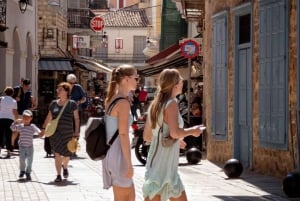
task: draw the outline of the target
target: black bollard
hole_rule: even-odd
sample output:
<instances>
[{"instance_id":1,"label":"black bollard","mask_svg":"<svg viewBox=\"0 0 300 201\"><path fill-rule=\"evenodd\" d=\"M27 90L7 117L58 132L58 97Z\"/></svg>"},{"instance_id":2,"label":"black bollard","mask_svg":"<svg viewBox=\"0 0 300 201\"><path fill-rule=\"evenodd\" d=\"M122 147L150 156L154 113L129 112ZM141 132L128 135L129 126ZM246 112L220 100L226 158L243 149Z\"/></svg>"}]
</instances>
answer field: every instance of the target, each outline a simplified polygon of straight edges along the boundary
<instances>
[{"instance_id":1,"label":"black bollard","mask_svg":"<svg viewBox=\"0 0 300 201\"><path fill-rule=\"evenodd\" d=\"M193 147L189 149L186 153L186 157L189 164L197 164L199 161L200 163L200 161L202 157L201 151L195 147Z\"/></svg>"},{"instance_id":2,"label":"black bollard","mask_svg":"<svg viewBox=\"0 0 300 201\"><path fill-rule=\"evenodd\" d=\"M292 173L288 173L288 174L283 180L283 190L286 195L291 198L293 198L300 197L300 172L290 172Z\"/></svg>"},{"instance_id":3,"label":"black bollard","mask_svg":"<svg viewBox=\"0 0 300 201\"><path fill-rule=\"evenodd\" d=\"M233 158L226 161L226 162L224 166L224 171L226 175L230 178L237 178L241 176L239 175L241 175L243 171L243 167L239 160Z\"/></svg>"}]
</instances>

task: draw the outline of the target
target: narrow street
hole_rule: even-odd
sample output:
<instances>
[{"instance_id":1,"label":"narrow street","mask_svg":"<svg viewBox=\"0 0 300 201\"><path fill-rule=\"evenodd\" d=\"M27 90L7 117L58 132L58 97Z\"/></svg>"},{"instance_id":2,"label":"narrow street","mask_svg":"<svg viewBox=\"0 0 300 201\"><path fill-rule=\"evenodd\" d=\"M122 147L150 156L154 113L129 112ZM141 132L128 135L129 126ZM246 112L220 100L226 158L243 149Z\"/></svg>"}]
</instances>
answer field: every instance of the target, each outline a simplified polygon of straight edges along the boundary
<instances>
[{"instance_id":1,"label":"narrow street","mask_svg":"<svg viewBox=\"0 0 300 201\"><path fill-rule=\"evenodd\" d=\"M85 152L85 143L82 132L80 140L81 148L78 153L78 157L71 160L69 169L70 175L68 179L58 184L54 182L56 176L53 158L45 158L46 154L43 147L44 144L43 139L38 138L34 139L35 152L33 165L32 182L18 181L18 176L19 172L18 165L18 151L9 159L0 159L0 167L1 181L0 196L2 201L67 201L71 200L82 201L113 201L112 189L108 190L102 189L102 178L101 161L94 161L90 160ZM284 201L291 200L286 197L281 189L281 180L247 171L244 171L240 179L228 179L222 170L222 165L218 166L204 159L198 165L187 165L185 157L180 157L179 170L183 181L185 185L189 201L210 201L225 200L229 201L236 200L249 200L254 201L265 200ZM132 156L135 172L134 176L136 191L136 201L143 201L142 192L143 178L145 171L145 167L138 162L135 157L134 152L132 152ZM5 150L2 150L2 156L5 156ZM84 131L84 127L82 127L81 131Z\"/></svg>"}]
</instances>

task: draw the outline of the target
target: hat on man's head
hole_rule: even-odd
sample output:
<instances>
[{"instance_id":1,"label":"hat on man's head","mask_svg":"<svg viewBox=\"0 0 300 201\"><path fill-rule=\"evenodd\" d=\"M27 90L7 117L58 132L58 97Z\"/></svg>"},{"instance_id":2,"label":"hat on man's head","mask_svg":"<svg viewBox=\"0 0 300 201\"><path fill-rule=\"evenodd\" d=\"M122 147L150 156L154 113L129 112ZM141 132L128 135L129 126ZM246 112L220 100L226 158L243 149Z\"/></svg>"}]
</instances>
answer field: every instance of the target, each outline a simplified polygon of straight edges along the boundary
<instances>
[{"instance_id":1,"label":"hat on man's head","mask_svg":"<svg viewBox=\"0 0 300 201\"><path fill-rule=\"evenodd\" d=\"M23 115L24 116L33 116L32 112L29 110L24 110Z\"/></svg>"},{"instance_id":2,"label":"hat on man's head","mask_svg":"<svg viewBox=\"0 0 300 201\"><path fill-rule=\"evenodd\" d=\"M31 84L30 79L24 79L23 82L24 85L30 85Z\"/></svg>"}]
</instances>

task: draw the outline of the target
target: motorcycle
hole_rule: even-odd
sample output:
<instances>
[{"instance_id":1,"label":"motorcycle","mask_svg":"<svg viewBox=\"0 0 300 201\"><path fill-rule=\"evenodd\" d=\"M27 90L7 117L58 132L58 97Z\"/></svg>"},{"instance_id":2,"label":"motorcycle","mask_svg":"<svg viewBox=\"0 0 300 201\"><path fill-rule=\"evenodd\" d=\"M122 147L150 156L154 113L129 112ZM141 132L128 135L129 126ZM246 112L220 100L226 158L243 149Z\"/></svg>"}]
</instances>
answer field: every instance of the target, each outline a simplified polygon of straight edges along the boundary
<instances>
[{"instance_id":1,"label":"motorcycle","mask_svg":"<svg viewBox=\"0 0 300 201\"><path fill-rule=\"evenodd\" d=\"M92 98L90 103L88 107L88 108L90 112L90 116L93 117L101 117L105 115L105 110L103 98L102 100L101 98L97 96L93 98Z\"/></svg>"},{"instance_id":2,"label":"motorcycle","mask_svg":"<svg viewBox=\"0 0 300 201\"><path fill-rule=\"evenodd\" d=\"M146 161L150 144L144 141L143 139L143 135L144 127L146 119L146 114L143 115L143 116L137 119L137 121L134 121L131 126L132 130L133 136L131 144L131 148L134 149L136 157L140 163L141 162L144 166L146 163Z\"/></svg>"}]
</instances>

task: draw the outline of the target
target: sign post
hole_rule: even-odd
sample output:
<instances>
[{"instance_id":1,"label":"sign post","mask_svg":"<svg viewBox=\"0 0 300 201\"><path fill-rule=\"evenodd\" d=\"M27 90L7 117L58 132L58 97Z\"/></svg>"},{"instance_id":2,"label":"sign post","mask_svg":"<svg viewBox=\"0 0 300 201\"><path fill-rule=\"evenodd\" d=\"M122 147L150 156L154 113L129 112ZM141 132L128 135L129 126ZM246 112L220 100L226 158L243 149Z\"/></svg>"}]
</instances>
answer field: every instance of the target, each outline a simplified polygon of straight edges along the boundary
<instances>
[{"instance_id":1,"label":"sign post","mask_svg":"<svg viewBox=\"0 0 300 201\"><path fill-rule=\"evenodd\" d=\"M103 18L99 16L96 16L92 18L90 22L90 28L95 32L99 32L103 30L105 25L105 22Z\"/></svg>"},{"instance_id":2,"label":"sign post","mask_svg":"<svg viewBox=\"0 0 300 201\"><path fill-rule=\"evenodd\" d=\"M192 40L187 40L183 42L181 46L181 53L184 57L188 59L188 73L191 78L191 59L195 58L195 57L199 56L200 50L199 44L196 41ZM191 102L190 97L191 79L188 79L188 87L187 91L188 97L188 122L190 125L190 104Z\"/></svg>"}]
</instances>

